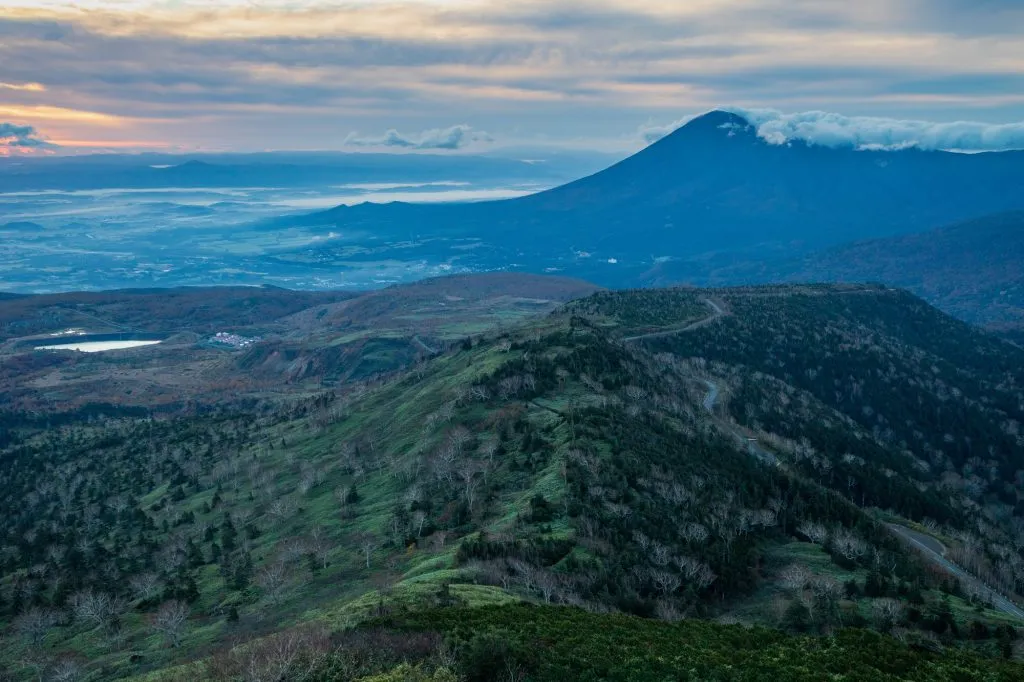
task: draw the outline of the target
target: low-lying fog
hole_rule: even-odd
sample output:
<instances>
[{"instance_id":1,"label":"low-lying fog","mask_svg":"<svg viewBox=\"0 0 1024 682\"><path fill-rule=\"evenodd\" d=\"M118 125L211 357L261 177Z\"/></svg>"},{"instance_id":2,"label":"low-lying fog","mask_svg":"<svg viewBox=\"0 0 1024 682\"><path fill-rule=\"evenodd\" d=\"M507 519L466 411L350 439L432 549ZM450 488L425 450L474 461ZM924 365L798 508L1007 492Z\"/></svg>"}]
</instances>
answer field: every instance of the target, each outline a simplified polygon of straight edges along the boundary
<instances>
[{"instance_id":1,"label":"low-lying fog","mask_svg":"<svg viewBox=\"0 0 1024 682\"><path fill-rule=\"evenodd\" d=\"M435 182L354 183L313 188L179 188L53 190L0 192L0 291L28 293L129 287L266 283L293 288L370 287L466 270L447 248L434 253L403 237L400 252L394 252L375 235L299 229L263 229L258 224L272 218L367 202L424 202L469 201L517 197L546 188L548 184L524 182L512 186L441 179ZM331 264L304 262L301 250L323 243L326 239L345 243L346 258Z\"/></svg>"}]
</instances>

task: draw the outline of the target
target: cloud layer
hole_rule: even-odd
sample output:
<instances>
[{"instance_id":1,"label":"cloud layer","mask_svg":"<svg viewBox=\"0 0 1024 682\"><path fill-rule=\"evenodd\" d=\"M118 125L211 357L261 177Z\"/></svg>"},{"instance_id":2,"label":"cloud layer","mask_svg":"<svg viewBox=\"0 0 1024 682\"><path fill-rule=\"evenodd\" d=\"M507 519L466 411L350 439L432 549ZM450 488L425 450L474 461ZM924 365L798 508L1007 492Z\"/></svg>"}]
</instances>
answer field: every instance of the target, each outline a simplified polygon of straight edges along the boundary
<instances>
[{"instance_id":1,"label":"cloud layer","mask_svg":"<svg viewBox=\"0 0 1024 682\"><path fill-rule=\"evenodd\" d=\"M373 147L393 147L418 150L457 150L476 142L492 141L493 139L487 132L473 130L469 125L461 124L442 129L431 129L415 135L404 135L393 129L389 130L381 137L363 136L353 132L346 137L345 142L346 146Z\"/></svg>"},{"instance_id":2,"label":"cloud layer","mask_svg":"<svg viewBox=\"0 0 1024 682\"><path fill-rule=\"evenodd\" d=\"M529 0L513 3L490 0L229 0L214 3L191 0L7 0L0 9L0 120L43 128L53 140L148 140L236 149L264 149L270 141L277 148L316 148L331 140L338 147L349 130L419 130L467 120L511 143L550 141L628 150L640 141L624 134L646 120L666 121L727 102L750 109L827 110L904 119L1024 121L1024 5L1016 0ZM396 134L377 138L395 148L417 149L419 137ZM662 133L652 127L640 134L651 140Z\"/></svg>"},{"instance_id":3,"label":"cloud layer","mask_svg":"<svg viewBox=\"0 0 1024 682\"><path fill-rule=\"evenodd\" d=\"M21 149L50 147L54 145L42 139L37 131L34 127L26 125L18 125L10 123L0 123L0 146L10 148L23 148Z\"/></svg>"},{"instance_id":4,"label":"cloud layer","mask_svg":"<svg viewBox=\"0 0 1024 682\"><path fill-rule=\"evenodd\" d=\"M1024 122L1004 124L991 124L970 121L938 122L859 116L844 116L840 114L817 111L787 114L771 109L733 109L734 113L742 115L756 127L759 136L772 143L779 144L798 139L820 146L891 150L913 148L929 150L989 151L1024 149Z\"/></svg>"}]
</instances>

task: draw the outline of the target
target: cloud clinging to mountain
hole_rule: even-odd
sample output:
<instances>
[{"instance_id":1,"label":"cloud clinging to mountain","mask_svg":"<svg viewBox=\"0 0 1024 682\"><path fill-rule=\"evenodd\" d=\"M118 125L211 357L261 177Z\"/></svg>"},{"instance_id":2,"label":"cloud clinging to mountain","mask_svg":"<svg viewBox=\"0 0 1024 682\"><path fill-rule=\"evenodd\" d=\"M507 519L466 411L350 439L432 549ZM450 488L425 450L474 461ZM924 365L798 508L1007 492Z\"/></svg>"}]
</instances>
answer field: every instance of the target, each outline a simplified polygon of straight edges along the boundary
<instances>
[{"instance_id":1,"label":"cloud clinging to mountain","mask_svg":"<svg viewBox=\"0 0 1024 682\"><path fill-rule=\"evenodd\" d=\"M786 113L773 109L751 109L728 107L726 109L747 119L757 130L757 134L769 143L782 144L796 139L820 146L888 150L915 148L927 150L950 150L975 152L1024 149L1024 122L997 124L972 121L937 122L921 120L847 115L822 111ZM665 126L651 125L641 127L640 134L646 142L654 142L677 129L694 117L690 116Z\"/></svg>"},{"instance_id":2,"label":"cloud clinging to mountain","mask_svg":"<svg viewBox=\"0 0 1024 682\"><path fill-rule=\"evenodd\" d=\"M786 114L773 109L733 109L734 113L742 115L756 127L760 137L777 144L796 139L823 146L868 149L899 149L912 147L929 150L994 151L1024 148L1024 122L997 124L969 121L941 122L860 116L850 116L820 111Z\"/></svg>"}]
</instances>

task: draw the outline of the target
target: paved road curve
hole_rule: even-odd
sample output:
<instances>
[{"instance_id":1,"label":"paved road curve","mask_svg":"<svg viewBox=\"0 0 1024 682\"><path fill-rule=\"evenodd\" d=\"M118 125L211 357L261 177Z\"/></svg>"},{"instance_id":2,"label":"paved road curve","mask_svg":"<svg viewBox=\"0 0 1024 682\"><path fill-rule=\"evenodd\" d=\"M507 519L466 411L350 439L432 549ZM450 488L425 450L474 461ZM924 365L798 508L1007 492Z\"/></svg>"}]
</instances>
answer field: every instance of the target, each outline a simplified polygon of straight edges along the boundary
<instances>
[{"instance_id":1,"label":"paved road curve","mask_svg":"<svg viewBox=\"0 0 1024 682\"><path fill-rule=\"evenodd\" d=\"M413 342L421 348L426 352L431 355L436 355L440 352L433 348L428 345L417 335L413 337Z\"/></svg>"},{"instance_id":2,"label":"paved road curve","mask_svg":"<svg viewBox=\"0 0 1024 682\"><path fill-rule=\"evenodd\" d=\"M628 343L650 339L670 336L681 333L697 329L711 323L724 315L724 311L720 306L710 299L703 299L703 301L712 311L711 315L678 328L655 332L624 338L623 341Z\"/></svg>"},{"instance_id":3,"label":"paved road curve","mask_svg":"<svg viewBox=\"0 0 1024 682\"><path fill-rule=\"evenodd\" d=\"M750 454L768 464L773 465L778 465L778 460L775 455L759 446L756 440L753 440L745 434L726 425L723 426L741 442L745 444ZM709 413L713 413L720 394L720 389L717 383L709 380L704 380L705 385L709 388L703 400L703 406Z\"/></svg>"},{"instance_id":4,"label":"paved road curve","mask_svg":"<svg viewBox=\"0 0 1024 682\"><path fill-rule=\"evenodd\" d=\"M1020 619L1024 620L1024 611L1004 597L997 594L971 575L948 560L943 556L946 548L936 539L897 524L886 524L892 532L922 552L926 558L956 577L964 584L972 587L980 592L989 596L992 603L998 610Z\"/></svg>"},{"instance_id":5,"label":"paved road curve","mask_svg":"<svg viewBox=\"0 0 1024 682\"><path fill-rule=\"evenodd\" d=\"M716 403L719 395L719 386L714 382L705 379L705 383L709 389L703 400L703 407L709 412L713 412Z\"/></svg>"}]
</instances>

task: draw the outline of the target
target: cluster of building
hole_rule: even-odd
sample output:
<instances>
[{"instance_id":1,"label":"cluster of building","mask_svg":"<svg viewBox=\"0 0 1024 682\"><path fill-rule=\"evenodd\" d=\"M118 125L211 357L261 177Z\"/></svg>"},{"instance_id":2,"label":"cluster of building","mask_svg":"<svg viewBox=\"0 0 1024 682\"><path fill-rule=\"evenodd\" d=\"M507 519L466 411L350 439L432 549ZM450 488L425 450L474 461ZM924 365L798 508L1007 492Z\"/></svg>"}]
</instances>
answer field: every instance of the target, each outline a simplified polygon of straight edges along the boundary
<instances>
[{"instance_id":1,"label":"cluster of building","mask_svg":"<svg viewBox=\"0 0 1024 682\"><path fill-rule=\"evenodd\" d=\"M236 348L245 348L259 341L259 337L244 337L236 334L225 332L219 332L209 339L211 343L230 346Z\"/></svg>"}]
</instances>

